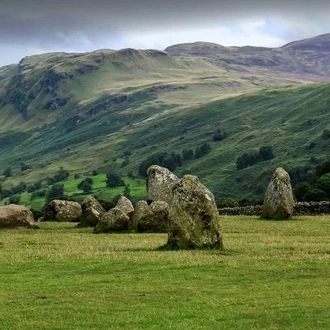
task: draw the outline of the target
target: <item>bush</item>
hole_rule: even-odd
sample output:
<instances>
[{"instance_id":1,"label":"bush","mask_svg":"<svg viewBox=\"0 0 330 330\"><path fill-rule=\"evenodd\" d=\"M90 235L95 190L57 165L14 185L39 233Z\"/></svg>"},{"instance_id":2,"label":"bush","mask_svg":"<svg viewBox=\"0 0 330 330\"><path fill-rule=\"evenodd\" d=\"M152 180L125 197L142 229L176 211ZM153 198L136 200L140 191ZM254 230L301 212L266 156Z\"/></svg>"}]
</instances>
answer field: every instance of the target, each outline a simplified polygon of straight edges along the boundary
<instances>
[{"instance_id":1,"label":"bush","mask_svg":"<svg viewBox=\"0 0 330 330\"><path fill-rule=\"evenodd\" d=\"M218 207L221 208L234 207L238 207L239 205L239 203L235 200L231 198L222 198L222 200L221 198L217 204Z\"/></svg>"},{"instance_id":2,"label":"bush","mask_svg":"<svg viewBox=\"0 0 330 330\"><path fill-rule=\"evenodd\" d=\"M227 138L228 137L228 133L226 132L221 132L219 128L216 133L213 136L213 141L221 141Z\"/></svg>"},{"instance_id":3,"label":"bush","mask_svg":"<svg viewBox=\"0 0 330 330\"><path fill-rule=\"evenodd\" d=\"M83 191L85 194L89 194L92 191L93 187L93 179L88 177L87 178L80 182L77 186L78 189L83 190Z\"/></svg>"},{"instance_id":4,"label":"bush","mask_svg":"<svg viewBox=\"0 0 330 330\"><path fill-rule=\"evenodd\" d=\"M48 199L52 199L61 198L64 194L64 185L59 183L55 184L54 184L49 191L48 190L47 197Z\"/></svg>"},{"instance_id":5,"label":"bush","mask_svg":"<svg viewBox=\"0 0 330 330\"><path fill-rule=\"evenodd\" d=\"M11 204L19 204L20 202L20 197L21 199L20 195L12 195L11 197L10 195L9 202Z\"/></svg>"},{"instance_id":6,"label":"bush","mask_svg":"<svg viewBox=\"0 0 330 330\"><path fill-rule=\"evenodd\" d=\"M275 157L274 156L273 150L271 146L264 146L259 148L259 156L261 160L269 160Z\"/></svg>"},{"instance_id":7,"label":"bush","mask_svg":"<svg viewBox=\"0 0 330 330\"><path fill-rule=\"evenodd\" d=\"M46 190L36 190L38 191L34 191L31 195L31 199L34 199L42 197L46 197L46 192L47 194Z\"/></svg>"},{"instance_id":8,"label":"bush","mask_svg":"<svg viewBox=\"0 0 330 330\"><path fill-rule=\"evenodd\" d=\"M242 169L253 165L259 162L269 160L273 158L274 158L273 150L271 146L262 146L264 147L260 147L258 152L255 152L245 153L236 160L236 163L237 169Z\"/></svg>"},{"instance_id":9,"label":"bush","mask_svg":"<svg viewBox=\"0 0 330 330\"><path fill-rule=\"evenodd\" d=\"M182 160L181 156L173 153L171 154L165 152L163 153L157 153L152 155L142 162L139 167L139 174L144 177L147 175L147 169L152 165L158 165L166 168L170 170L171 171L175 170L176 166L180 166L181 163L182 165Z\"/></svg>"},{"instance_id":10,"label":"bush","mask_svg":"<svg viewBox=\"0 0 330 330\"><path fill-rule=\"evenodd\" d=\"M120 175L114 172L108 172L106 175L107 180L106 181L106 186L112 188L122 186L126 185L125 184L123 180L122 180Z\"/></svg>"},{"instance_id":11,"label":"bush","mask_svg":"<svg viewBox=\"0 0 330 330\"><path fill-rule=\"evenodd\" d=\"M7 167L3 173L4 176L7 177L11 177L12 175L12 171L11 167L8 167L8 169Z\"/></svg>"}]
</instances>

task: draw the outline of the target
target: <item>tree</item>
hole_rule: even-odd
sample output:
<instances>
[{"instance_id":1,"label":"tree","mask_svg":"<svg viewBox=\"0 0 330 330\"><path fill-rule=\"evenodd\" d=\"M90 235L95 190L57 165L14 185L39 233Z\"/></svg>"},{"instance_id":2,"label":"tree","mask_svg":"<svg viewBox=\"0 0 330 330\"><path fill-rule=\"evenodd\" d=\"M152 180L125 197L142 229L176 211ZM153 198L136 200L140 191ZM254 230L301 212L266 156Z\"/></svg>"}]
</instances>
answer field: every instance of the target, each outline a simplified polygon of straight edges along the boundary
<instances>
[{"instance_id":1,"label":"tree","mask_svg":"<svg viewBox=\"0 0 330 330\"><path fill-rule=\"evenodd\" d=\"M92 190L93 188L91 183L87 181L84 181L81 188L85 194L89 194Z\"/></svg>"},{"instance_id":2,"label":"tree","mask_svg":"<svg viewBox=\"0 0 330 330\"><path fill-rule=\"evenodd\" d=\"M269 160L275 157L274 156L273 150L271 146L264 146L259 148L259 156L261 159L262 160Z\"/></svg>"},{"instance_id":3,"label":"tree","mask_svg":"<svg viewBox=\"0 0 330 330\"><path fill-rule=\"evenodd\" d=\"M54 179L55 182L63 181L67 179L69 176L69 172L66 170L61 166L57 174L55 174Z\"/></svg>"},{"instance_id":4,"label":"tree","mask_svg":"<svg viewBox=\"0 0 330 330\"><path fill-rule=\"evenodd\" d=\"M237 169L243 169L247 167L251 166L257 163L259 159L258 155L255 153L245 153L237 159L236 162Z\"/></svg>"},{"instance_id":5,"label":"tree","mask_svg":"<svg viewBox=\"0 0 330 330\"><path fill-rule=\"evenodd\" d=\"M306 196L308 196L308 192L312 190L313 189L312 185L306 182L300 182L296 184L293 189L295 197L297 201L306 201Z\"/></svg>"},{"instance_id":6,"label":"tree","mask_svg":"<svg viewBox=\"0 0 330 330\"><path fill-rule=\"evenodd\" d=\"M208 153L210 152L211 148L209 144L209 143L206 142L204 143L200 146L195 149L195 159L200 158L204 156Z\"/></svg>"},{"instance_id":7,"label":"tree","mask_svg":"<svg viewBox=\"0 0 330 330\"><path fill-rule=\"evenodd\" d=\"M213 141L221 141L227 138L228 137L228 133L226 132L221 132L219 128L216 133L213 136Z\"/></svg>"},{"instance_id":8,"label":"tree","mask_svg":"<svg viewBox=\"0 0 330 330\"><path fill-rule=\"evenodd\" d=\"M323 190L326 194L329 199L330 195L330 173L328 173L323 175L319 178L318 179L316 184L316 188Z\"/></svg>"},{"instance_id":9,"label":"tree","mask_svg":"<svg viewBox=\"0 0 330 330\"><path fill-rule=\"evenodd\" d=\"M325 129L322 133L322 139L326 140L330 139L330 131L329 129Z\"/></svg>"},{"instance_id":10,"label":"tree","mask_svg":"<svg viewBox=\"0 0 330 330\"><path fill-rule=\"evenodd\" d=\"M93 187L93 179L88 177L86 178L80 182L77 186L78 189L83 190L83 191L85 194L89 194L92 191Z\"/></svg>"},{"instance_id":11,"label":"tree","mask_svg":"<svg viewBox=\"0 0 330 330\"><path fill-rule=\"evenodd\" d=\"M30 166L26 164L23 162L20 164L21 170L22 172L28 169L30 169Z\"/></svg>"},{"instance_id":12,"label":"tree","mask_svg":"<svg viewBox=\"0 0 330 330\"><path fill-rule=\"evenodd\" d=\"M326 200L326 194L323 190L316 188L314 188L312 189L306 193L305 198L306 201L312 201L317 202Z\"/></svg>"},{"instance_id":13,"label":"tree","mask_svg":"<svg viewBox=\"0 0 330 330\"><path fill-rule=\"evenodd\" d=\"M330 160L327 160L317 165L315 169L315 175L318 177L322 176L322 175L330 172Z\"/></svg>"},{"instance_id":14,"label":"tree","mask_svg":"<svg viewBox=\"0 0 330 330\"><path fill-rule=\"evenodd\" d=\"M220 208L233 207L238 207L239 205L239 203L235 200L231 198L224 198L220 199L218 203L217 202L217 206Z\"/></svg>"},{"instance_id":15,"label":"tree","mask_svg":"<svg viewBox=\"0 0 330 330\"><path fill-rule=\"evenodd\" d=\"M7 177L11 177L12 175L12 171L11 167L8 167L8 169L7 167L3 173L4 176Z\"/></svg>"},{"instance_id":16,"label":"tree","mask_svg":"<svg viewBox=\"0 0 330 330\"><path fill-rule=\"evenodd\" d=\"M9 201L10 204L18 204L20 203L20 199L21 199L20 195L12 195L14 196L10 196Z\"/></svg>"},{"instance_id":17,"label":"tree","mask_svg":"<svg viewBox=\"0 0 330 330\"><path fill-rule=\"evenodd\" d=\"M130 198L131 197L130 194L130 185L125 185L123 194L126 198Z\"/></svg>"},{"instance_id":18,"label":"tree","mask_svg":"<svg viewBox=\"0 0 330 330\"><path fill-rule=\"evenodd\" d=\"M48 190L47 197L50 199L61 198L64 194L64 185L59 183L57 183L53 185L49 191Z\"/></svg>"},{"instance_id":19,"label":"tree","mask_svg":"<svg viewBox=\"0 0 330 330\"><path fill-rule=\"evenodd\" d=\"M124 181L121 178L121 176L114 172L108 172L106 175L107 180L106 181L106 186L111 188L116 187L123 186L125 185Z\"/></svg>"},{"instance_id":20,"label":"tree","mask_svg":"<svg viewBox=\"0 0 330 330\"><path fill-rule=\"evenodd\" d=\"M183 161L190 160L194 158L194 154L193 150L189 149L183 149L182 152L182 157Z\"/></svg>"}]
</instances>

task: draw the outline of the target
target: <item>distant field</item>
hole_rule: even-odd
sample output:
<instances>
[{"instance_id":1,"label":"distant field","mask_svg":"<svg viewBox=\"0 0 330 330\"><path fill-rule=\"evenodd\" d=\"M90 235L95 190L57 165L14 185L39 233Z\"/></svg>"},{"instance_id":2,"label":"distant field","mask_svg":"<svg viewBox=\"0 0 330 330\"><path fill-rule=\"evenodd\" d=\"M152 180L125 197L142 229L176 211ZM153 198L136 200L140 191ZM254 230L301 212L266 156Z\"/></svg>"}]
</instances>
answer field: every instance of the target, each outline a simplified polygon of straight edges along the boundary
<instances>
[{"instance_id":1,"label":"distant field","mask_svg":"<svg viewBox=\"0 0 330 330\"><path fill-rule=\"evenodd\" d=\"M78 178L71 176L65 181L60 182L64 187L64 195L81 203L87 195L92 195L99 199L111 202L116 196L124 194L125 186L110 188L106 186L106 174L101 173L94 176L82 176ZM146 188L145 179L141 179L128 177L123 177L122 180L124 181L125 185L129 187L130 196L133 201L142 200L146 200ZM25 191L24 193L18 194L21 198L19 203L33 209L41 210L45 204L46 200L46 197L33 197L33 193L29 193ZM80 182L87 178L86 177L93 179L93 188L91 192L85 194L82 190L77 187ZM9 198L7 197L0 201L0 206L9 203ZM51 186L40 189L47 191L49 190Z\"/></svg>"},{"instance_id":2,"label":"distant field","mask_svg":"<svg viewBox=\"0 0 330 330\"><path fill-rule=\"evenodd\" d=\"M234 217L224 216L222 220L225 251L161 251L156 249L166 242L166 234L93 234L91 229L77 229L74 224L62 223L40 223L40 230L0 230L0 319L1 329L46 329L245 329L330 329L329 309L330 242L330 216L296 218L289 221L262 221L254 217Z\"/></svg>"}]
</instances>

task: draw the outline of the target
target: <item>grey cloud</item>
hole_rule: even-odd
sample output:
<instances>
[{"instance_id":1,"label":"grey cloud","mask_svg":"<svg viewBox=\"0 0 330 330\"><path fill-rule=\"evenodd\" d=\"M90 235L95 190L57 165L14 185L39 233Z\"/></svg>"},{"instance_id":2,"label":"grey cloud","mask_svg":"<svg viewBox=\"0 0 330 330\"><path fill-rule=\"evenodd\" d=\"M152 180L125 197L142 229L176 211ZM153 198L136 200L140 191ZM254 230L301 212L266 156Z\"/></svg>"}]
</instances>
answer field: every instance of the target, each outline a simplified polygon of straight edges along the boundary
<instances>
[{"instance_id":1,"label":"grey cloud","mask_svg":"<svg viewBox=\"0 0 330 330\"><path fill-rule=\"evenodd\" d=\"M153 39L158 38L157 45L169 46L165 42L171 43L171 36L176 35L175 43L180 35L187 36L187 32L199 29L216 30L220 26L224 27L232 33L242 34L245 28L241 25L253 20L264 20L263 33L275 37L279 40L289 41L312 36L316 34L329 32L328 14L330 9L330 2L323 0L304 1L288 0L267 1L257 0L166 0L56 0L0 0L0 41L3 49L5 44L12 50L12 56L17 62L17 57L21 48L22 57L27 55L27 49L33 50L38 49L42 52L53 51L84 51L100 48L139 47L138 39L143 40L143 45L147 45L148 36L153 35ZM0 54L0 66L10 60L3 58L9 54ZM222 43L221 35L216 37L213 42ZM193 41L180 39L180 42Z\"/></svg>"}]
</instances>

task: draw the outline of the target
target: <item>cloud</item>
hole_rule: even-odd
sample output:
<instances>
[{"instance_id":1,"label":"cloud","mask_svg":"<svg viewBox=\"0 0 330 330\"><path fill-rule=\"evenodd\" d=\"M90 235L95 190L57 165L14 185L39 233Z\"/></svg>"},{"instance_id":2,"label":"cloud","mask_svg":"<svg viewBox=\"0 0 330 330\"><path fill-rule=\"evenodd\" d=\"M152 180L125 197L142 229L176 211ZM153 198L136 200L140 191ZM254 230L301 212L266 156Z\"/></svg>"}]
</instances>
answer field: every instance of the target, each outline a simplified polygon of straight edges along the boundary
<instances>
[{"instance_id":1,"label":"cloud","mask_svg":"<svg viewBox=\"0 0 330 330\"><path fill-rule=\"evenodd\" d=\"M70 52L94 50L100 48L121 48L126 47L163 49L171 44L198 41L207 41L227 45L251 45L273 47L279 46L288 42L330 32L330 25L328 18L330 3L323 0L306 1L286 0L271 1L251 0L239 1L227 0L134 0L91 0L0 0L0 65L16 62L21 58L34 52L66 51Z\"/></svg>"}]
</instances>

